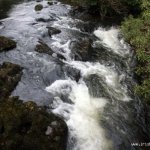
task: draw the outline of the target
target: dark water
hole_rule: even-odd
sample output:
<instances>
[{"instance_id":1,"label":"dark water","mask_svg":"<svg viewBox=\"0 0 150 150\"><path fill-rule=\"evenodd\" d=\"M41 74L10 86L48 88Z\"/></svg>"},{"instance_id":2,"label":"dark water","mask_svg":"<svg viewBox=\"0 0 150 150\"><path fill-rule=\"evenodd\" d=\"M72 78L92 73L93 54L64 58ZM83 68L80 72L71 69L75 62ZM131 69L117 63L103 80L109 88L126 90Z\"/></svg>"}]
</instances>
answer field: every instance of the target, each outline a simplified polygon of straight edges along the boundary
<instances>
[{"instance_id":1,"label":"dark water","mask_svg":"<svg viewBox=\"0 0 150 150\"><path fill-rule=\"evenodd\" d=\"M0 54L0 63L7 61L21 65L24 69L22 78L12 95L18 96L25 101L32 100L38 104L50 107L50 111L52 111L63 118L66 122L69 129L68 150L139 150L143 150L143 147L132 147L131 142L148 142L148 139L145 116L145 110L143 105L137 96L133 92L133 87L135 83L133 76L132 70L134 66L134 58L133 53L128 44L124 42L118 27L111 27L107 28L99 26L100 22L86 19L86 22L81 16L77 17L69 14L73 7L58 2L51 6L48 5L46 1L39 2L45 6L41 12L35 12L34 7L38 3L34 1L26 2L14 6L14 0L4 0L0 2L0 7L3 13L0 18L5 18L7 13L13 5L8 18L1 20L2 24L0 27L0 34L14 39L17 43L17 48ZM92 47L87 60L88 61L76 60L74 56L74 52L71 48L71 44L85 39L90 39ZM50 56L46 54L42 54L35 51L36 43L37 45L39 39L41 40L51 47L54 53ZM49 37L47 26L51 26L61 30L60 34ZM56 54L61 54L66 60L59 59ZM38 21L40 18L51 21ZM82 44L76 48L78 49L82 49ZM79 79L79 81L76 80L76 72ZM15 3L19 3L22 1L15 1Z\"/></svg>"}]
</instances>

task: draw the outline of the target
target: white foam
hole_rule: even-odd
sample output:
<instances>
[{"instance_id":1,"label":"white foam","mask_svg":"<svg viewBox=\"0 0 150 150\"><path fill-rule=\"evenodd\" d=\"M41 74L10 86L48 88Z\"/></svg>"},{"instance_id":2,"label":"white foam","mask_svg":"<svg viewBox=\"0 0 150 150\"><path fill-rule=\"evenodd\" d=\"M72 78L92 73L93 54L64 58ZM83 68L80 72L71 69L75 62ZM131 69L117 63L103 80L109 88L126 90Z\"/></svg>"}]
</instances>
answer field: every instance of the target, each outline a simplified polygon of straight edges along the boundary
<instances>
[{"instance_id":1,"label":"white foam","mask_svg":"<svg viewBox=\"0 0 150 150\"><path fill-rule=\"evenodd\" d=\"M111 142L105 137L105 133L99 122L100 116L103 111L103 109L107 102L107 100L103 98L94 98L89 95L88 87L86 85L82 80L79 84L74 81L69 80L61 81L63 80L59 80L55 82L49 87L45 89L48 91L54 93L59 91L60 92L64 94L65 94L63 88L66 84L70 84L72 90L71 91L67 89L65 91L69 92L70 94L69 98L71 99L74 104L69 104L63 103L58 97L54 102L55 109L52 111L64 117L71 132L70 134L77 139L77 143L75 147L72 149L77 150L105 150L109 148L107 147L111 147Z\"/></svg>"},{"instance_id":2,"label":"white foam","mask_svg":"<svg viewBox=\"0 0 150 150\"><path fill-rule=\"evenodd\" d=\"M106 47L112 50L113 50L113 52L120 55L120 56L124 56L129 53L129 48L122 38L120 39L118 38L120 37L118 37L120 33L119 29L118 29L114 27L109 28L111 29L107 29L100 27L98 29L94 31L94 35L100 39L100 41L98 41Z\"/></svg>"},{"instance_id":3,"label":"white foam","mask_svg":"<svg viewBox=\"0 0 150 150\"><path fill-rule=\"evenodd\" d=\"M77 69L80 70L82 77L84 78L92 74L96 74L97 75L105 82L107 87L109 88L108 92L113 96L115 95L116 99L124 101L129 101L132 99L128 96L126 87L122 86L120 82L120 78L125 75L122 74L120 75L111 68L107 67L106 66L99 63L82 62L78 61L72 61L67 64L72 66L72 67Z\"/></svg>"}]
</instances>

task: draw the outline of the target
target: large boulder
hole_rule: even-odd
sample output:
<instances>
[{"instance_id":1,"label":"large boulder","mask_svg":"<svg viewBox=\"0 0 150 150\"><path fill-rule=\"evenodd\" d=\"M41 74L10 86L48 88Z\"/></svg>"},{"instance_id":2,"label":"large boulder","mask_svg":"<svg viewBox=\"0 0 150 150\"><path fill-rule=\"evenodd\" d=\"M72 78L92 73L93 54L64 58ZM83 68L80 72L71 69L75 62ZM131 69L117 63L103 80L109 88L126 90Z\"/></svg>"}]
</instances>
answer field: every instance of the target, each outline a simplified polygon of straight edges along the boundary
<instances>
[{"instance_id":1,"label":"large boulder","mask_svg":"<svg viewBox=\"0 0 150 150\"><path fill-rule=\"evenodd\" d=\"M0 52L5 51L12 50L10 49L16 48L16 42L6 37L2 36L0 36Z\"/></svg>"},{"instance_id":2,"label":"large boulder","mask_svg":"<svg viewBox=\"0 0 150 150\"><path fill-rule=\"evenodd\" d=\"M0 149L3 150L59 150L65 150L66 148L67 136L67 132L68 132L66 123L63 120L52 113L47 113L46 108L41 106L37 106L34 102L29 101L24 103L16 97L10 97L11 91L14 89L18 82L21 76L20 75L21 69L22 68L17 65L9 63L4 63L4 64L0 66L0 122Z\"/></svg>"},{"instance_id":3,"label":"large boulder","mask_svg":"<svg viewBox=\"0 0 150 150\"><path fill-rule=\"evenodd\" d=\"M88 61L90 56L90 52L92 47L91 46L91 40L88 38L83 38L81 39L77 40L79 41L75 41L71 42L70 47L72 51L74 59L77 60Z\"/></svg>"},{"instance_id":4,"label":"large boulder","mask_svg":"<svg viewBox=\"0 0 150 150\"><path fill-rule=\"evenodd\" d=\"M53 27L47 27L49 36L51 37L53 35L61 33L61 30Z\"/></svg>"},{"instance_id":5,"label":"large boulder","mask_svg":"<svg viewBox=\"0 0 150 150\"><path fill-rule=\"evenodd\" d=\"M49 55L53 55L55 53L57 58L65 60L67 59L60 53L57 53L53 52L53 51L47 44L40 40L38 44L36 46L35 51L36 51L40 53L44 53Z\"/></svg>"},{"instance_id":6,"label":"large boulder","mask_svg":"<svg viewBox=\"0 0 150 150\"><path fill-rule=\"evenodd\" d=\"M24 103L21 101L16 97L11 97L13 98L9 98L5 101L0 102L0 149L3 150L35 150L65 150L66 148L67 136L67 126L63 120L51 113L46 112L46 111L43 107L39 107L34 103L30 101Z\"/></svg>"},{"instance_id":7,"label":"large boulder","mask_svg":"<svg viewBox=\"0 0 150 150\"><path fill-rule=\"evenodd\" d=\"M37 4L34 9L36 10L34 11L41 11L43 9L43 5L41 4Z\"/></svg>"},{"instance_id":8,"label":"large boulder","mask_svg":"<svg viewBox=\"0 0 150 150\"><path fill-rule=\"evenodd\" d=\"M22 68L20 66L7 62L6 62L1 65L0 66L0 100L2 100L6 97L9 96L16 86L19 81L20 81L22 72Z\"/></svg>"}]
</instances>

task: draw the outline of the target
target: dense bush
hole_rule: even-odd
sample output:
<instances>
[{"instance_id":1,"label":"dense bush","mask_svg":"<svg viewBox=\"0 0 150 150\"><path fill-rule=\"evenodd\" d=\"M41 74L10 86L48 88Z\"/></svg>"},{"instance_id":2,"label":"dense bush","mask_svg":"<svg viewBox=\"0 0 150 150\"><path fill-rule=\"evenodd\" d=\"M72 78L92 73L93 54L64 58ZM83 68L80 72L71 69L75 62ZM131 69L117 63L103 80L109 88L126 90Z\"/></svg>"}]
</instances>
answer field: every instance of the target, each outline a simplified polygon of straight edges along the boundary
<instances>
[{"instance_id":1,"label":"dense bush","mask_svg":"<svg viewBox=\"0 0 150 150\"><path fill-rule=\"evenodd\" d=\"M139 5L140 7L141 0L129 0L131 1L127 0L71 0L69 1L74 2L80 5L85 6L91 7L96 6L100 15L102 18L106 16L120 15L124 15L123 16L129 13L130 12L134 13L140 10L140 9ZM95 7L94 8L95 10Z\"/></svg>"},{"instance_id":2,"label":"dense bush","mask_svg":"<svg viewBox=\"0 0 150 150\"><path fill-rule=\"evenodd\" d=\"M131 16L126 19L123 23L122 26L122 30L124 35L126 39L132 46L135 49L138 62L138 67L136 68L136 72L139 77L140 77L141 81L140 80L140 85L136 86L135 90L137 94L141 95L149 104L150 102L150 1L148 0L143 0L141 4L141 8L142 12L140 16L138 18L134 18Z\"/></svg>"}]
</instances>

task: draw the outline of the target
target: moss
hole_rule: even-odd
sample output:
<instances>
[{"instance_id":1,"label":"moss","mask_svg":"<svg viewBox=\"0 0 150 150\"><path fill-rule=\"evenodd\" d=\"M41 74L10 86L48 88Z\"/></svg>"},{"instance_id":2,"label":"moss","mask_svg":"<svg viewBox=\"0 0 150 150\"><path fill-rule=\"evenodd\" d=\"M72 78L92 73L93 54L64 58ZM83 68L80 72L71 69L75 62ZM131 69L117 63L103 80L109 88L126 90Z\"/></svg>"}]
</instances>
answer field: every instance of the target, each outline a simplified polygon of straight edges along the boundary
<instances>
[{"instance_id":1,"label":"moss","mask_svg":"<svg viewBox=\"0 0 150 150\"><path fill-rule=\"evenodd\" d=\"M43 5L41 4L37 4L35 7L35 11L41 11L43 9Z\"/></svg>"},{"instance_id":2,"label":"moss","mask_svg":"<svg viewBox=\"0 0 150 150\"><path fill-rule=\"evenodd\" d=\"M23 103L18 98L14 97L10 98L8 98L7 101L4 101L0 103L0 116L1 124L0 149L3 150L17 150L15 149L24 150L61 150L65 149L65 146L67 134L67 129L66 125L62 120L51 113L47 113L45 109L41 107L38 107L35 103L31 102ZM50 129L51 127L52 133L48 135L45 133L49 125ZM57 122L55 127L51 125L53 121ZM59 140L55 140L58 138L59 136Z\"/></svg>"},{"instance_id":3,"label":"moss","mask_svg":"<svg viewBox=\"0 0 150 150\"><path fill-rule=\"evenodd\" d=\"M5 51L11 50L12 49L16 47L16 42L6 37L2 36L0 36L0 52Z\"/></svg>"},{"instance_id":4,"label":"moss","mask_svg":"<svg viewBox=\"0 0 150 150\"><path fill-rule=\"evenodd\" d=\"M6 62L8 63L3 63L3 65L0 65L0 90L1 88L0 93L0 100L1 100L10 95L10 94L13 90L17 84L21 77L21 72L22 68L20 66L10 63Z\"/></svg>"},{"instance_id":5,"label":"moss","mask_svg":"<svg viewBox=\"0 0 150 150\"><path fill-rule=\"evenodd\" d=\"M66 149L67 133L67 126L63 120L51 113L48 113L44 107L40 107L35 104L34 102L30 101L24 103L17 97L10 97L10 95L13 90L19 81L21 76L21 72L22 68L17 65L9 63L3 63L0 67L0 90L1 88L0 95L0 149L3 150L58 150L62 150ZM51 132L48 131L49 128Z\"/></svg>"},{"instance_id":6,"label":"moss","mask_svg":"<svg viewBox=\"0 0 150 150\"><path fill-rule=\"evenodd\" d=\"M122 24L121 28L125 38L131 45L133 48L135 50L138 64L136 69L135 71L139 78L139 86L138 84L135 88L135 92L143 98L146 102L150 103L150 11L149 6L150 8L150 3L148 0L144 0L143 2L142 0L141 8L142 12L141 15L136 18L134 18L131 16L126 19Z\"/></svg>"}]
</instances>

